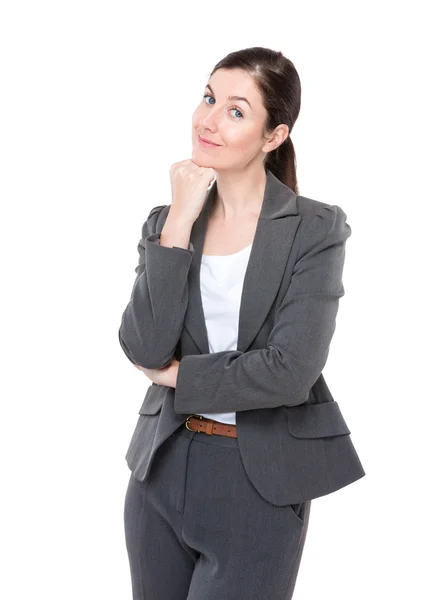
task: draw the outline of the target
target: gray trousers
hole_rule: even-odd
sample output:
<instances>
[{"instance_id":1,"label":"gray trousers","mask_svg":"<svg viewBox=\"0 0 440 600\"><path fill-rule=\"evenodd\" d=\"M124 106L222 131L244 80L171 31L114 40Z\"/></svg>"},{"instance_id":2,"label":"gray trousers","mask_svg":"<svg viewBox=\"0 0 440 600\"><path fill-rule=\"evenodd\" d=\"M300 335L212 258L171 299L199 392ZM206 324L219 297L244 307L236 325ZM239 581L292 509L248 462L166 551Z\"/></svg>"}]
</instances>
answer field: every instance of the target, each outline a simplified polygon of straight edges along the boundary
<instances>
[{"instance_id":1,"label":"gray trousers","mask_svg":"<svg viewBox=\"0 0 440 600\"><path fill-rule=\"evenodd\" d=\"M147 482L142 482L130 476L124 504L124 526L134 600L290 600L294 590L308 526L311 500L295 505L277 506L264 499L256 490L246 474L242 463L237 439L189 431L184 424L161 445L156 454Z\"/></svg>"}]
</instances>

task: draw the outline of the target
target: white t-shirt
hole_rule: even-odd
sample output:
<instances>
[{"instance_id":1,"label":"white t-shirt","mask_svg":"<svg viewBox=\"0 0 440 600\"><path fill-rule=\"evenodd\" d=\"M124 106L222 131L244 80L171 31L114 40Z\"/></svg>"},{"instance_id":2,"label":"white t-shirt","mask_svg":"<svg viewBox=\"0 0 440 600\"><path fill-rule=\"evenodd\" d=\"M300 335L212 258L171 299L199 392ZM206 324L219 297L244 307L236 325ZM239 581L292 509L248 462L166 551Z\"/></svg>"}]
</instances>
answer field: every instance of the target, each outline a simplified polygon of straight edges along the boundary
<instances>
[{"instance_id":1,"label":"white t-shirt","mask_svg":"<svg viewBox=\"0 0 440 600\"><path fill-rule=\"evenodd\" d=\"M240 251L230 255L214 256L201 254L200 287L210 352L237 350L239 315L244 278L252 246L252 244ZM236 413L231 411L226 413L196 413L207 418L230 424L236 424Z\"/></svg>"}]
</instances>

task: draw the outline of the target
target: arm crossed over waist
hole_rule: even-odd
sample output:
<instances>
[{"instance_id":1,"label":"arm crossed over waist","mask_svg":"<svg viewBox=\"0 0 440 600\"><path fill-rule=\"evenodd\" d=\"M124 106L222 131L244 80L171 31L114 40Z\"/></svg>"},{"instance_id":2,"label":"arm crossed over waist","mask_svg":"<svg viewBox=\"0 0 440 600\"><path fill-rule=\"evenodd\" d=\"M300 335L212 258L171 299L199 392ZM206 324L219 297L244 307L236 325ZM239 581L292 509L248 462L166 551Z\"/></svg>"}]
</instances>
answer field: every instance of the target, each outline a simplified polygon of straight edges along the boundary
<instances>
[{"instance_id":1,"label":"arm crossed over waist","mask_svg":"<svg viewBox=\"0 0 440 600\"><path fill-rule=\"evenodd\" d=\"M344 294L342 279L345 254L345 242L352 233L344 212L338 205L329 205L320 209L313 218L304 237L286 294L276 313L273 328L269 335L266 348L244 352L236 350L184 356L180 362L176 384L174 409L176 413L227 412L300 404L306 401L310 390L324 368L335 329L339 300Z\"/></svg>"}]
</instances>

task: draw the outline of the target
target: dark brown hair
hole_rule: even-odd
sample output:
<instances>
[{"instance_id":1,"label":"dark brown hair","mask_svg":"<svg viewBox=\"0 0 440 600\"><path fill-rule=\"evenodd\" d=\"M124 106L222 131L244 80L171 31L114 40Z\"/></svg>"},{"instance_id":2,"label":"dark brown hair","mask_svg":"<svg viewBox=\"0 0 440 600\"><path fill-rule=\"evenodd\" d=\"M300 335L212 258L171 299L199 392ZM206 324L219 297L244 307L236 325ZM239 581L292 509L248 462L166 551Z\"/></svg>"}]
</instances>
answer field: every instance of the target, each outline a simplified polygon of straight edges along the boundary
<instances>
[{"instance_id":1,"label":"dark brown hair","mask_svg":"<svg viewBox=\"0 0 440 600\"><path fill-rule=\"evenodd\" d=\"M297 194L299 194L297 182L296 167L296 156L290 134L300 112L301 96L301 86L298 74L292 62L284 56L281 52L262 47L252 47L230 53L216 64L210 75L211 76L219 69L241 69L247 72L253 79L262 96L264 105L268 114L264 129L270 133L278 124L286 124L289 129L289 134L284 142L274 150L266 155L264 163L265 169L270 169L275 176Z\"/></svg>"}]
</instances>

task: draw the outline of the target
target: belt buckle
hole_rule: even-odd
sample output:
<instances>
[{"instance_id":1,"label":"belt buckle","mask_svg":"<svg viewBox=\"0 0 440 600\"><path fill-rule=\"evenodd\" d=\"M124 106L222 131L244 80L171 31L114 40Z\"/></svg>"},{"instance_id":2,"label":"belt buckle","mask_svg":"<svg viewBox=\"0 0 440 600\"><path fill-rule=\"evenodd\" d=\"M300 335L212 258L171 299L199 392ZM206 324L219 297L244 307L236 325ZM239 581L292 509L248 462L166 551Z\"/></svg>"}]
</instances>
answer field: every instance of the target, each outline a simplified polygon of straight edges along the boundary
<instances>
[{"instance_id":1,"label":"belt buckle","mask_svg":"<svg viewBox=\"0 0 440 600\"><path fill-rule=\"evenodd\" d=\"M188 422L191 417L195 417L200 419L200 421L203 417L199 416L201 415L191 414L186 419L185 424L186 428L190 431L194 431L198 433L200 433L200 431L192 429L190 427Z\"/></svg>"}]
</instances>

